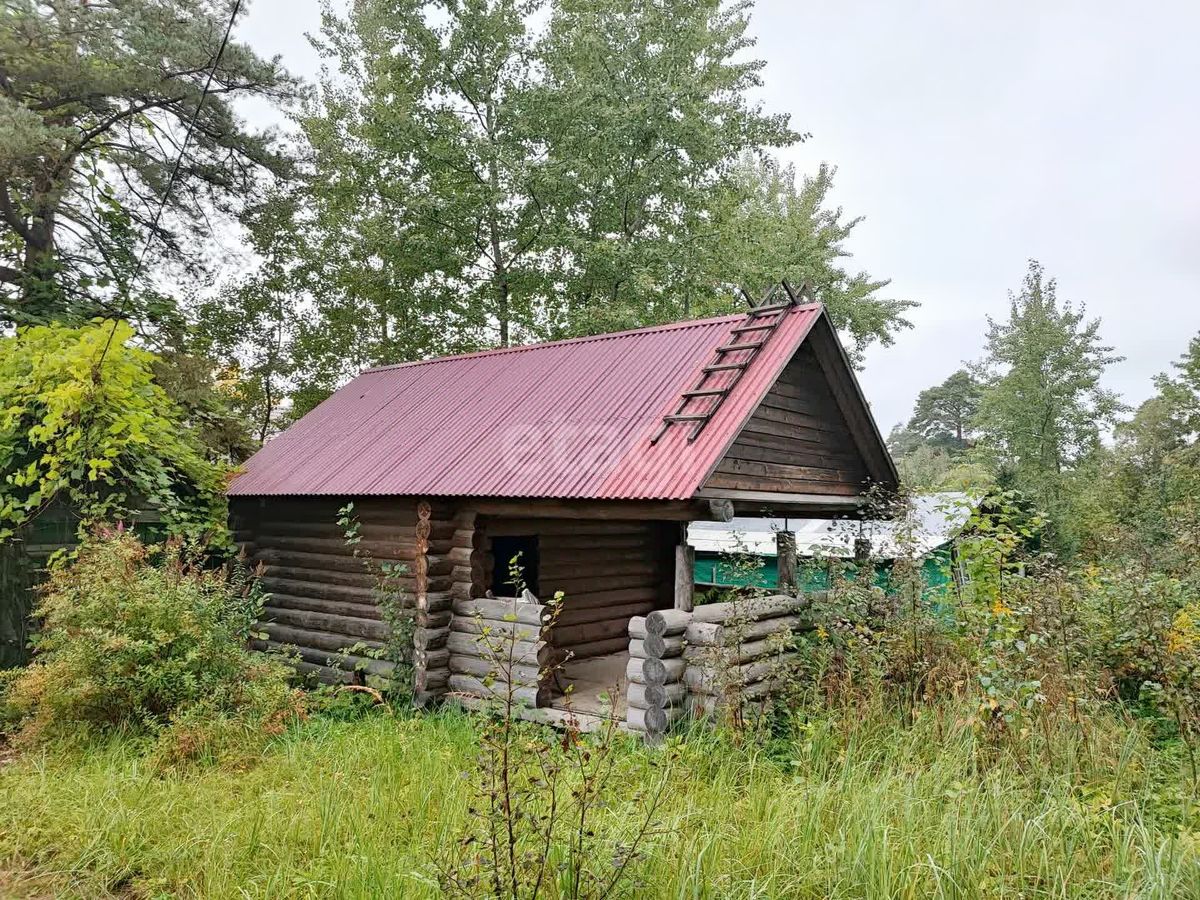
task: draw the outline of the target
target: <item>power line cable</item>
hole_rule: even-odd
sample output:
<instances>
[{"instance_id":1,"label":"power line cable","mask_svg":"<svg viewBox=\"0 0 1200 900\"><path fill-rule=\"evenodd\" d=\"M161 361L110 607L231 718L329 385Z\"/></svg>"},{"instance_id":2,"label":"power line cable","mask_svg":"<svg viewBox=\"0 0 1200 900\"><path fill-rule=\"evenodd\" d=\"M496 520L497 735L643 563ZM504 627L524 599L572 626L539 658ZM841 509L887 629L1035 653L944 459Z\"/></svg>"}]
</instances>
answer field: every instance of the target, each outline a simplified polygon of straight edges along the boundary
<instances>
[{"instance_id":1,"label":"power line cable","mask_svg":"<svg viewBox=\"0 0 1200 900\"><path fill-rule=\"evenodd\" d=\"M118 323L124 317L128 304L131 287L139 276L148 251L154 240L171 191L176 181L192 135L204 102L207 97L241 7L242 0L234 0L229 19L212 65L209 71L201 94L190 120L167 183L152 221L149 235L135 264L134 270L126 283L125 297L118 309L107 339L94 370L94 382L99 380L102 366L113 340Z\"/></svg>"}]
</instances>

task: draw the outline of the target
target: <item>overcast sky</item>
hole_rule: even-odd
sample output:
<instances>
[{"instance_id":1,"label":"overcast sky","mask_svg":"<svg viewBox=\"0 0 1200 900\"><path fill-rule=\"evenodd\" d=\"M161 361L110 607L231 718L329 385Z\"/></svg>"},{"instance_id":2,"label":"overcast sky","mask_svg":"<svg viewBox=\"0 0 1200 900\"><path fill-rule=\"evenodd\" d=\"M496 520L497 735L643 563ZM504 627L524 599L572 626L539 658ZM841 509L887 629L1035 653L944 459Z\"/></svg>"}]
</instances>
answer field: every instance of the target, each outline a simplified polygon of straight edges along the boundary
<instances>
[{"instance_id":1,"label":"overcast sky","mask_svg":"<svg viewBox=\"0 0 1200 900\"><path fill-rule=\"evenodd\" d=\"M1005 316L1008 290L1018 286L1029 257L1036 257L1059 282L1059 297L1087 304L1090 315L1103 317L1103 336L1128 359L1111 370L1107 384L1135 404L1151 394L1150 378L1179 356L1200 326L1200 51L1200 2L1039 1L993 2L894 0L759 0L750 26L766 65L762 99L768 111L789 112L793 127L814 136L785 154L803 173L826 161L838 166L834 197L849 214L865 216L850 245L857 265L877 277L891 277L890 295L922 302L894 346L871 351L861 380L883 431L907 416L917 393L981 354L986 315ZM303 35L319 26L319 0L254 0L236 35L265 55L281 54L291 71L311 79L319 64Z\"/></svg>"}]
</instances>

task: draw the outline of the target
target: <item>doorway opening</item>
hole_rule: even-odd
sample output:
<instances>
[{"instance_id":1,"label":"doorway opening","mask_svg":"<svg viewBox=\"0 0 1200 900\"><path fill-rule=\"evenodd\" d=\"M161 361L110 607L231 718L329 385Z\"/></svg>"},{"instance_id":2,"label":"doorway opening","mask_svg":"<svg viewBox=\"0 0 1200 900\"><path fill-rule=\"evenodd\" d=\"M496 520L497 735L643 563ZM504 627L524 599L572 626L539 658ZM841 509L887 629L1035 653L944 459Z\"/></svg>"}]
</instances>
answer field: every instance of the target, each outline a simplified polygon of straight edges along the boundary
<instances>
[{"instance_id":1,"label":"doorway opening","mask_svg":"<svg viewBox=\"0 0 1200 900\"><path fill-rule=\"evenodd\" d=\"M536 535L518 536L497 536L492 537L492 551L494 562L491 582L495 596L518 596L523 587L539 598L539 561L538 539Z\"/></svg>"}]
</instances>

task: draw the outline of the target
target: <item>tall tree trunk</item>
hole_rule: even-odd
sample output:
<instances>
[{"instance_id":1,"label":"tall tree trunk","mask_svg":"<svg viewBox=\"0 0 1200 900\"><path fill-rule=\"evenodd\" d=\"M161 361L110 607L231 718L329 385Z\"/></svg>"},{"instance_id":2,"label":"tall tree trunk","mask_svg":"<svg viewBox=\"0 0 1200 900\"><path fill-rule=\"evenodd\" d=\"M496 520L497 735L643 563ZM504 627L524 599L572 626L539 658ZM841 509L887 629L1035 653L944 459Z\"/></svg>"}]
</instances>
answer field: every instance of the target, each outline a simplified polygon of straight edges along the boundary
<instances>
[{"instance_id":1,"label":"tall tree trunk","mask_svg":"<svg viewBox=\"0 0 1200 900\"><path fill-rule=\"evenodd\" d=\"M489 143L488 178L491 194L488 205L488 224L496 307L495 312L498 321L500 346L507 347L510 342L510 288L506 262L503 256L503 245L497 199L500 195L500 176L495 145L495 111L493 103L489 101L486 106L486 130Z\"/></svg>"}]
</instances>

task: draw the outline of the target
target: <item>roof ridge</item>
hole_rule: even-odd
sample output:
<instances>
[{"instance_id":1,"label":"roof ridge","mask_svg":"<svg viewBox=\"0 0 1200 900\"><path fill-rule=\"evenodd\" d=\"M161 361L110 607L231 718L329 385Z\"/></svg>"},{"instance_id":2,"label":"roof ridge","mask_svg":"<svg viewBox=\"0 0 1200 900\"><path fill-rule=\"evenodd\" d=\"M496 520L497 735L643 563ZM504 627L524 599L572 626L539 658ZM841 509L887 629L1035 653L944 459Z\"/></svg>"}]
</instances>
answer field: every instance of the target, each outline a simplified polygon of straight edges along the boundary
<instances>
[{"instance_id":1,"label":"roof ridge","mask_svg":"<svg viewBox=\"0 0 1200 900\"><path fill-rule=\"evenodd\" d=\"M434 357L427 359L372 367L361 370L360 375L456 360L525 352L552 347L608 340L646 333L669 331L710 325L725 321L731 322L740 321L745 318L746 313L739 312L717 316L659 324L615 332L611 332L505 347ZM820 303L796 304L788 313L821 307Z\"/></svg>"}]
</instances>

